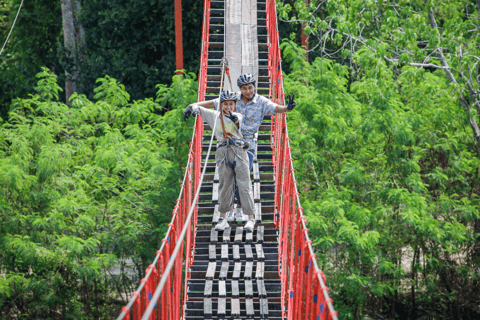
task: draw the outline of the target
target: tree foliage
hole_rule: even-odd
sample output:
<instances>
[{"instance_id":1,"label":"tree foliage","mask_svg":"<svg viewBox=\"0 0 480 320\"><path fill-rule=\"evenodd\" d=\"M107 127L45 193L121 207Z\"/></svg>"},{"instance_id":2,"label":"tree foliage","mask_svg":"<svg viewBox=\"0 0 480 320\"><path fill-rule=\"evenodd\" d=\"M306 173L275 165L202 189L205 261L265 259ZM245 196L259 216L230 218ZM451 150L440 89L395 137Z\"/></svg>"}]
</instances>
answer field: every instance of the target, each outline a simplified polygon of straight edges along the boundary
<instances>
[{"instance_id":1,"label":"tree foliage","mask_svg":"<svg viewBox=\"0 0 480 320\"><path fill-rule=\"evenodd\" d=\"M60 1L36 0L32 1L25 1L6 47L0 58L0 115L5 121L8 117L8 113L12 100L19 97L26 97L30 94L35 93L36 75L44 65L59 74L63 74L63 68L57 56L57 43L62 27ZM3 2L9 6L8 25L6 29L0 28L0 37L3 45L22 0L11 0Z\"/></svg>"},{"instance_id":2,"label":"tree foliage","mask_svg":"<svg viewBox=\"0 0 480 320\"><path fill-rule=\"evenodd\" d=\"M142 99L146 97L154 97L156 92L155 87L158 83L169 84L171 80L171 75L175 70L175 38L174 1L126 1L96 0L82 3L82 17L80 21L84 27L86 35L86 47L82 53L84 57L81 65L83 84L85 92L92 92L94 80L107 74L115 78L124 84L134 99ZM203 1L186 0L182 2L184 63L187 70L197 72L200 61L199 57L203 14Z\"/></svg>"},{"instance_id":3,"label":"tree foliage","mask_svg":"<svg viewBox=\"0 0 480 320\"><path fill-rule=\"evenodd\" d=\"M136 286L155 253L166 230L179 189L183 168L179 163L185 163L192 130L182 122L183 107L194 101L197 85L193 75L174 76L172 87L160 86L156 100L150 98L132 101L123 84L108 76L98 79L93 102L84 95L74 94L71 99L72 108L58 101L61 90L54 75L45 68L37 76L36 94L27 99L15 99L8 120L0 129L0 269L5 276L0 278L0 318L9 318L21 315L21 318L111 319Z\"/></svg>"},{"instance_id":4,"label":"tree foliage","mask_svg":"<svg viewBox=\"0 0 480 320\"><path fill-rule=\"evenodd\" d=\"M478 173L480 165L474 136L469 125L469 118L459 105L457 88L446 81L443 69L432 72L405 65L395 74L386 62L369 49L357 50L354 58L362 75L351 83L349 67L326 58L317 58L310 64L305 61L301 48L288 41L282 44L284 57L291 62L292 73L286 77L286 92L298 92L298 107L289 116L296 172L310 229L320 265L332 290L336 308L343 319L362 319L366 317L377 319L453 318L474 319L480 315L478 308L479 258L476 254L475 221L479 218L480 188Z\"/></svg>"},{"instance_id":5,"label":"tree foliage","mask_svg":"<svg viewBox=\"0 0 480 320\"><path fill-rule=\"evenodd\" d=\"M101 0L83 1L79 21L85 31L85 46L78 49L74 55L68 55L64 45L62 25L61 1L34 0L25 2L5 52L0 58L0 116L7 120L12 100L19 97L25 98L35 93L35 75L45 66L58 75L59 83L65 83L65 69L70 70L75 62L80 73L80 91L92 101L96 79L109 75L122 83L134 100L156 97L156 84L171 84L171 76L175 70L175 56L174 3L170 1L119 1ZM203 14L203 2L191 0L183 0L182 4L183 12L183 30L184 68L190 72L197 73L198 68ZM2 20L2 4L11 5L9 15L4 18L12 22L21 0L0 0L0 39L5 38ZM60 94L60 100L65 100L65 94L63 90Z\"/></svg>"},{"instance_id":6,"label":"tree foliage","mask_svg":"<svg viewBox=\"0 0 480 320\"><path fill-rule=\"evenodd\" d=\"M279 3L279 16L297 22L305 23L305 32L316 39L314 48L318 48L320 56L336 60L350 67L351 80L359 79L363 76L364 66L360 61L355 61L355 53L369 50L374 58L373 64L386 63L391 71L396 74L406 65L430 70L443 69L445 81L458 88L455 92L458 101L469 117L475 138L480 144L480 130L478 126L480 111L480 62L479 58L480 52L479 28L480 22L480 7L478 1L468 0L423 1L417 0L376 1L309 1L307 6L303 0L295 0L295 4Z\"/></svg>"}]
</instances>

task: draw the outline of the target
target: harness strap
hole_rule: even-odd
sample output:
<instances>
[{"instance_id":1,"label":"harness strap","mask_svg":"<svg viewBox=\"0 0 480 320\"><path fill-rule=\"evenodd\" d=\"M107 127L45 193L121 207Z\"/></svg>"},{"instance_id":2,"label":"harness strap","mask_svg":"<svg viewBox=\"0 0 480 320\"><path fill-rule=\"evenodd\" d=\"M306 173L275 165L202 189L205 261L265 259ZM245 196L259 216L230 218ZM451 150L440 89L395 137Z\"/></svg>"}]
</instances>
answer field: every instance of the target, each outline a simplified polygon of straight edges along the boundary
<instances>
[{"instance_id":1,"label":"harness strap","mask_svg":"<svg viewBox=\"0 0 480 320\"><path fill-rule=\"evenodd\" d=\"M230 147L230 145L226 145L227 149L227 153L229 148L231 150L234 152L235 156L235 158L237 158L239 159L249 166L248 156L247 155L247 159L244 159L235 152L235 149ZM234 160L233 168L230 162L227 161L227 154L225 154L225 156L219 163L219 165L223 163L224 162L228 164L232 169L233 171L236 165L236 160Z\"/></svg>"},{"instance_id":2,"label":"harness strap","mask_svg":"<svg viewBox=\"0 0 480 320\"><path fill-rule=\"evenodd\" d=\"M227 165L229 165L233 171L234 169L235 171L236 164L236 160L234 160L233 164L227 161L226 160Z\"/></svg>"}]
</instances>

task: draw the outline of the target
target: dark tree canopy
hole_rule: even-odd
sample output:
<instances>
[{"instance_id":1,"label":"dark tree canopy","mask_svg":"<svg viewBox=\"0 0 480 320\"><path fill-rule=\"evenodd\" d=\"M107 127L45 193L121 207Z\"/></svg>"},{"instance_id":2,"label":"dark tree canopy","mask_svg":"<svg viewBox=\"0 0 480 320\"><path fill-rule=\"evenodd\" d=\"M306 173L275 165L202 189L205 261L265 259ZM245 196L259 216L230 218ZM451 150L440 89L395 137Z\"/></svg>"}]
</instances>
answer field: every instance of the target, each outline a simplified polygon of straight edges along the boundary
<instances>
[{"instance_id":1,"label":"dark tree canopy","mask_svg":"<svg viewBox=\"0 0 480 320\"><path fill-rule=\"evenodd\" d=\"M82 9L79 20L85 31L86 45L77 53L81 58L79 63L81 83L80 90L92 99L96 79L108 75L117 79L125 85L127 91L131 93L133 99L154 98L157 84L169 84L175 68L175 55L174 4L170 1L125 1L93 0L81 2ZM65 80L64 68L69 68L73 61L66 58L63 42L62 15L59 1L36 0L25 2L5 52L0 58L0 116L5 119L13 99L34 94L35 76L44 65L58 75L59 84ZM183 12L183 28L184 68L190 72L198 73L203 5L203 1L186 0L182 2ZM1 0L0 5L0 38L4 39L21 0ZM11 4L8 16L1 8ZM64 92L59 98L64 100Z\"/></svg>"}]
</instances>

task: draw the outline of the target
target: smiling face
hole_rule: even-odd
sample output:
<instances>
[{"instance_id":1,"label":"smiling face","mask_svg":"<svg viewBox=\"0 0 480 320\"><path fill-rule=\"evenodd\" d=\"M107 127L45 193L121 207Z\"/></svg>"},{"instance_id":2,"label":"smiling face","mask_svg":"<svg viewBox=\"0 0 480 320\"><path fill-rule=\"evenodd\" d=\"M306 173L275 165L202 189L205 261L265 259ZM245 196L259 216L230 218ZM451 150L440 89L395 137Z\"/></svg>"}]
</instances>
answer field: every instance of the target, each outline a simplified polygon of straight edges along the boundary
<instances>
[{"instance_id":1,"label":"smiling face","mask_svg":"<svg viewBox=\"0 0 480 320\"><path fill-rule=\"evenodd\" d=\"M243 97L244 97L248 100L252 100L254 96L256 88L256 87L254 84L250 83L251 84L247 84L240 87L240 91L241 91Z\"/></svg>"},{"instance_id":2,"label":"smiling face","mask_svg":"<svg viewBox=\"0 0 480 320\"><path fill-rule=\"evenodd\" d=\"M223 101L221 104L224 116L225 115L229 115L229 111L234 112L236 111L236 101L230 100L226 100L228 101Z\"/></svg>"}]
</instances>

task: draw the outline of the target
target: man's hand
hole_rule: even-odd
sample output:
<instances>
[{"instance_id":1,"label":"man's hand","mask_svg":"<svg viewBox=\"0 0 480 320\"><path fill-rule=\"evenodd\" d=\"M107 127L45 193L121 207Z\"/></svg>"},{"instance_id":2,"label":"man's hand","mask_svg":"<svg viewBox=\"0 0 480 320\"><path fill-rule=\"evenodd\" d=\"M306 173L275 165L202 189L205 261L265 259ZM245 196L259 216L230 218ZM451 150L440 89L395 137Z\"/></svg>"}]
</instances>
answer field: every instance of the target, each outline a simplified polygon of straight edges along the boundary
<instances>
[{"instance_id":1,"label":"man's hand","mask_svg":"<svg viewBox=\"0 0 480 320\"><path fill-rule=\"evenodd\" d=\"M293 110L296 105L296 102L294 101L295 95L294 93L292 97L292 95L289 95L289 99L287 107L288 112L289 111Z\"/></svg>"},{"instance_id":2,"label":"man's hand","mask_svg":"<svg viewBox=\"0 0 480 320\"><path fill-rule=\"evenodd\" d=\"M238 121L238 116L231 113L233 112L229 111L229 115L224 115L228 118L234 123L237 123Z\"/></svg>"},{"instance_id":3,"label":"man's hand","mask_svg":"<svg viewBox=\"0 0 480 320\"><path fill-rule=\"evenodd\" d=\"M193 114L195 116L199 115L198 114L198 112L195 112L193 109L192 105L188 105L184 112L184 117L183 115L184 121L187 121L189 117Z\"/></svg>"}]
</instances>

